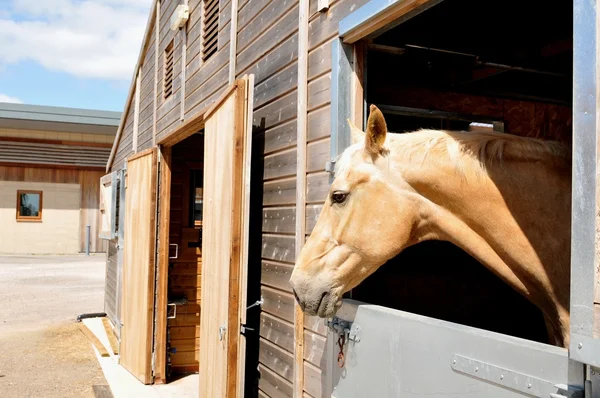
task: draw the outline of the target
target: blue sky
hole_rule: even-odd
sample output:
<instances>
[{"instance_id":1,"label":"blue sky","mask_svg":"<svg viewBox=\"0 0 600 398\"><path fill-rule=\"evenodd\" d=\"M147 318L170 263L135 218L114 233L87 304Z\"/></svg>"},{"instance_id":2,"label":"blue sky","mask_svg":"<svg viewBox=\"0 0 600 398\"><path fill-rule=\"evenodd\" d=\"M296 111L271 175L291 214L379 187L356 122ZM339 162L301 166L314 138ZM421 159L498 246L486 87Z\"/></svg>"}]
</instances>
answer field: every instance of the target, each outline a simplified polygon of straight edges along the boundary
<instances>
[{"instance_id":1,"label":"blue sky","mask_svg":"<svg viewBox=\"0 0 600 398\"><path fill-rule=\"evenodd\" d=\"M14 102L39 105L46 105L122 111L141 44L152 0L0 0L0 102Z\"/></svg>"}]
</instances>

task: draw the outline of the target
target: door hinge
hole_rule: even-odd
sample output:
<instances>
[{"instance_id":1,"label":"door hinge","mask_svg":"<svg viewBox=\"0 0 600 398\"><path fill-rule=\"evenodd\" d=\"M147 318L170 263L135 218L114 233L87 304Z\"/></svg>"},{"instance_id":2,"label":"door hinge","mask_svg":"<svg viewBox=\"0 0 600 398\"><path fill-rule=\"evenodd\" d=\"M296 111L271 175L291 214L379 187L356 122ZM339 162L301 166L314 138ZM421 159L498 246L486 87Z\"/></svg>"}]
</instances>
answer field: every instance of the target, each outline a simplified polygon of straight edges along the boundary
<instances>
[{"instance_id":1,"label":"door hinge","mask_svg":"<svg viewBox=\"0 0 600 398\"><path fill-rule=\"evenodd\" d=\"M474 378L486 381L536 397L567 398L584 398L584 392L582 387L562 384L557 384L546 380L522 373L459 355L453 355L451 365L453 370L470 376Z\"/></svg>"},{"instance_id":2,"label":"door hinge","mask_svg":"<svg viewBox=\"0 0 600 398\"><path fill-rule=\"evenodd\" d=\"M333 174L335 170L335 168L336 160L334 159L335 160L327 161L325 164L325 171L331 174Z\"/></svg>"},{"instance_id":3,"label":"door hinge","mask_svg":"<svg viewBox=\"0 0 600 398\"><path fill-rule=\"evenodd\" d=\"M245 336L247 331L255 331L255 329L253 328L248 327L246 324L241 324L240 329L240 334L241 334Z\"/></svg>"}]
</instances>

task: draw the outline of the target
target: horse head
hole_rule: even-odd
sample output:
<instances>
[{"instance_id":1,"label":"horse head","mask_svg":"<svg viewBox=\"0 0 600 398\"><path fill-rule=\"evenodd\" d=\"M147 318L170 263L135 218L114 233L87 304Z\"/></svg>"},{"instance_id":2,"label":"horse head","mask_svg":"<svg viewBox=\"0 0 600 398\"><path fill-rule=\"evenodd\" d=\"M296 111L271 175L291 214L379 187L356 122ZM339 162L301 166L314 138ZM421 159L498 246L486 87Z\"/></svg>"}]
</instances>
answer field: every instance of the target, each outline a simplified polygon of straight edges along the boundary
<instances>
[{"instance_id":1,"label":"horse head","mask_svg":"<svg viewBox=\"0 0 600 398\"><path fill-rule=\"evenodd\" d=\"M350 122L353 144L342 153L336 165L335 176L316 224L297 260L290 281L297 301L305 314L331 317L341 305L342 295L359 284L389 259L411 244L413 228L419 223L418 213L419 207L418 195L401 177L389 160L389 150L386 146L387 127L382 112L372 104L365 133Z\"/></svg>"}]
</instances>

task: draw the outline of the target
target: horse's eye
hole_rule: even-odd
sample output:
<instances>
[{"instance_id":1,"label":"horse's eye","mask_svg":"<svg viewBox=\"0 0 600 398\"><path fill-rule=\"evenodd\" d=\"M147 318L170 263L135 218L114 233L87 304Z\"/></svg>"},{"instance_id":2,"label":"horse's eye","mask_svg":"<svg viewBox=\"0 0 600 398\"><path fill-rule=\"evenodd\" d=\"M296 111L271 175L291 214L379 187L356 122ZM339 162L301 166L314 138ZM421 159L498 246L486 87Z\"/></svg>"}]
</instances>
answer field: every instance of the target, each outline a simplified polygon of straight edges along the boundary
<instances>
[{"instance_id":1,"label":"horse's eye","mask_svg":"<svg viewBox=\"0 0 600 398\"><path fill-rule=\"evenodd\" d=\"M333 203L343 203L345 200L348 194L343 192L335 191L337 192L332 193L331 198Z\"/></svg>"}]
</instances>

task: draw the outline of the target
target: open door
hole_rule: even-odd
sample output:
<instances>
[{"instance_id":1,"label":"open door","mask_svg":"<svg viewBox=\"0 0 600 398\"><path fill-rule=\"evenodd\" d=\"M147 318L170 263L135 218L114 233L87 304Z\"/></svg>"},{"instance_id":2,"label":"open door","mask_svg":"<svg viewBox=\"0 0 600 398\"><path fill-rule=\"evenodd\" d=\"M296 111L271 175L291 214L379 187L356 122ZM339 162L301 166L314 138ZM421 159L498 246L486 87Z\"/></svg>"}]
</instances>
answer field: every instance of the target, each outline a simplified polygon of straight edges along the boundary
<instances>
[{"instance_id":1,"label":"open door","mask_svg":"<svg viewBox=\"0 0 600 398\"><path fill-rule=\"evenodd\" d=\"M245 357L244 337L240 333L241 326L245 321L248 230L252 98L253 88L253 75L236 81L205 116L205 152L202 250L203 260L201 288L202 302L200 325L200 397L240 397L243 393L243 373Z\"/></svg>"},{"instance_id":2,"label":"open door","mask_svg":"<svg viewBox=\"0 0 600 398\"><path fill-rule=\"evenodd\" d=\"M123 265L122 293L120 364L142 382L149 385L152 381L152 349L154 298L154 268L155 254L156 208L157 152L156 147L132 156L127 160L127 175L125 185L124 259Z\"/></svg>"}]
</instances>

